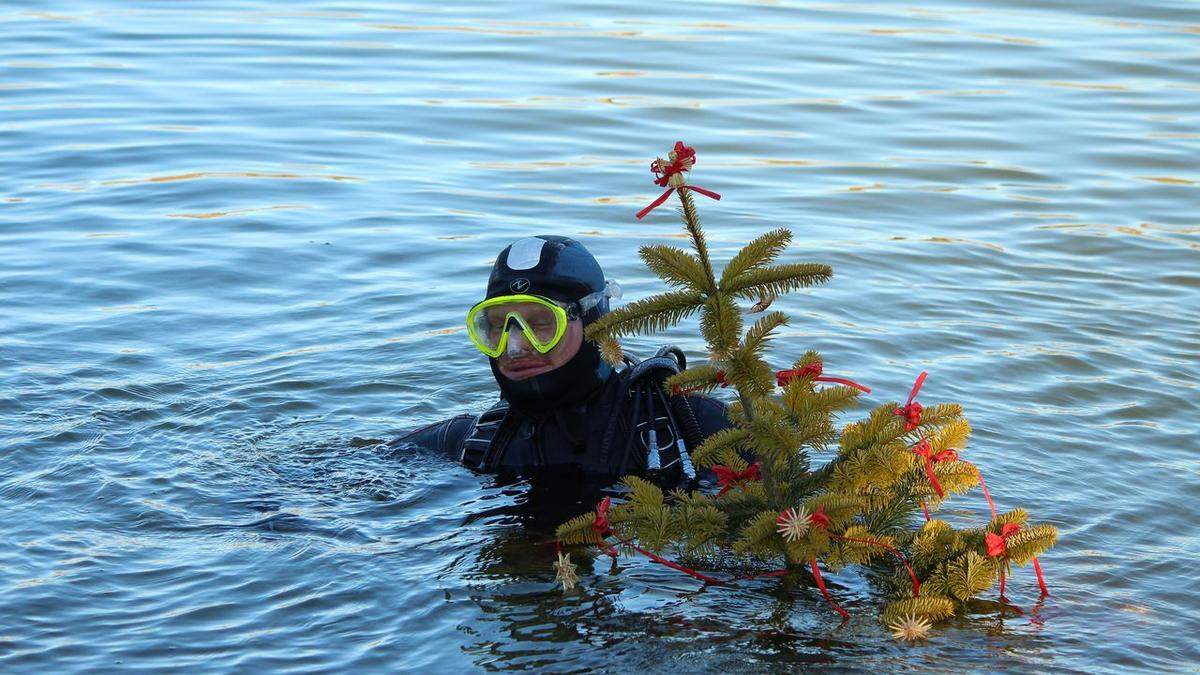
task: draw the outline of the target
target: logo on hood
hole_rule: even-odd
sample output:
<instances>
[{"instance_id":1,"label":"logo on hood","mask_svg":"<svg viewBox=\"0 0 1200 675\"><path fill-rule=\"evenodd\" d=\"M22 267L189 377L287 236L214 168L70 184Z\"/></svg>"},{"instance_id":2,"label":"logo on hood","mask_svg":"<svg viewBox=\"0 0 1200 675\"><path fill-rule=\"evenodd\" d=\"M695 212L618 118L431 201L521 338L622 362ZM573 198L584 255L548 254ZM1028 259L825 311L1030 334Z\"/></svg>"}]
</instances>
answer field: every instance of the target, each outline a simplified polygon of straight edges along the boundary
<instances>
[{"instance_id":1,"label":"logo on hood","mask_svg":"<svg viewBox=\"0 0 1200 675\"><path fill-rule=\"evenodd\" d=\"M524 278L516 278L510 284L510 288L514 293L521 294L529 290L530 286L530 282Z\"/></svg>"}]
</instances>

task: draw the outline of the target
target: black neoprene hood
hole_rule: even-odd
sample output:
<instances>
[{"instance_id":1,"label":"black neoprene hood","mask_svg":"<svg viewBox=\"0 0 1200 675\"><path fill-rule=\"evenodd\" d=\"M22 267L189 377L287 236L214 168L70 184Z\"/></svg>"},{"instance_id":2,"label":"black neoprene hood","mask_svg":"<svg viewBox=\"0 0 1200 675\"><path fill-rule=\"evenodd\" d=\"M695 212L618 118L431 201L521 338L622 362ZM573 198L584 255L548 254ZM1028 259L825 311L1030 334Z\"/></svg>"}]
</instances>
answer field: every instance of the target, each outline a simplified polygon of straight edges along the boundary
<instances>
[{"instance_id":1,"label":"black neoprene hood","mask_svg":"<svg viewBox=\"0 0 1200 675\"><path fill-rule=\"evenodd\" d=\"M487 287L486 298L515 294L537 295L563 302L573 302L605 288L604 274L598 262L584 246L571 238L555 235L539 235L519 240L501 251L491 272ZM602 310L584 319L588 323L607 311L607 300Z\"/></svg>"}]
</instances>

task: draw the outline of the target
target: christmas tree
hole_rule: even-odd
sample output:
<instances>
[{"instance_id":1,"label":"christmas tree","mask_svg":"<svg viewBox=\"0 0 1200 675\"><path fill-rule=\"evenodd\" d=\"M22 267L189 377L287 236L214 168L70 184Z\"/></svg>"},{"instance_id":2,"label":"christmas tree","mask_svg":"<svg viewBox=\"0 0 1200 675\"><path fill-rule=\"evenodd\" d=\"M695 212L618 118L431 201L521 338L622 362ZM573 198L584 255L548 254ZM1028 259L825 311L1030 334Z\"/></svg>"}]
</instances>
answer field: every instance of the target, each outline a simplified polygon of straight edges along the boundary
<instances>
[{"instance_id":1,"label":"christmas tree","mask_svg":"<svg viewBox=\"0 0 1200 675\"><path fill-rule=\"evenodd\" d=\"M1053 546L1057 533L1052 525L1031 522L1025 509L998 513L975 465L961 458L971 430L958 404L923 405L916 400L926 374L921 372L906 401L880 404L867 418L838 428L834 417L854 405L867 388L845 379L825 376L820 355L808 350L786 370L774 371L764 356L776 330L789 322L785 313L766 310L777 296L831 279L830 267L812 263L776 263L793 237L787 229L771 230L748 243L718 273L713 266L692 195L693 191L717 200L718 194L685 183L695 160L695 151L679 142L669 156L650 165L664 193L637 216L641 218L675 194L692 251L654 244L639 249L644 263L673 289L616 309L588 327L587 337L598 342L607 360L621 362L620 337L658 332L696 315L710 358L665 380L674 395L732 387L738 395L727 411L733 427L712 435L691 454L695 466L711 468L721 489L715 494L663 490L650 481L632 475L622 479L628 496L620 505L606 498L594 510L568 521L556 530L560 543L597 545L613 556L618 548L640 553L711 584L763 576L778 576L807 568L829 605L847 617L825 588L821 568L834 573L851 565L860 565L888 596L880 619L898 639L923 639L934 624L964 611L967 603L997 585L1003 602L1005 580L1014 567L1033 563L1042 594L1048 594L1036 556ZM961 495L981 486L993 517L983 526L963 529L931 516L951 495ZM716 568L720 565L769 570L727 580L693 568ZM569 556L560 550L555 566L566 589L577 581ZM745 321L739 300L756 302L748 311L762 315L743 332ZM811 455L833 456L824 466L811 467Z\"/></svg>"}]
</instances>

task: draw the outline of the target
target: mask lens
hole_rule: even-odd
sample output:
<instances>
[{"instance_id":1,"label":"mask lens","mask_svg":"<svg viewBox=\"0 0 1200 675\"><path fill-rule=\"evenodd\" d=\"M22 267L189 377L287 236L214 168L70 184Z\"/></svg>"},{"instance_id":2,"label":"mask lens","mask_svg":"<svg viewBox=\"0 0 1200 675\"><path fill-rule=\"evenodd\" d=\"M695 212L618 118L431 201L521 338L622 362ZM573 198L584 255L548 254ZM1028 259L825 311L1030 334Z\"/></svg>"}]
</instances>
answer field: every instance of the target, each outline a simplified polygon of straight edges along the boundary
<instances>
[{"instance_id":1,"label":"mask lens","mask_svg":"<svg viewBox=\"0 0 1200 675\"><path fill-rule=\"evenodd\" d=\"M544 345L553 341L558 331L558 315L549 308L543 305L530 303L522 306L517 310L524 319L526 323L533 332L535 340Z\"/></svg>"}]
</instances>

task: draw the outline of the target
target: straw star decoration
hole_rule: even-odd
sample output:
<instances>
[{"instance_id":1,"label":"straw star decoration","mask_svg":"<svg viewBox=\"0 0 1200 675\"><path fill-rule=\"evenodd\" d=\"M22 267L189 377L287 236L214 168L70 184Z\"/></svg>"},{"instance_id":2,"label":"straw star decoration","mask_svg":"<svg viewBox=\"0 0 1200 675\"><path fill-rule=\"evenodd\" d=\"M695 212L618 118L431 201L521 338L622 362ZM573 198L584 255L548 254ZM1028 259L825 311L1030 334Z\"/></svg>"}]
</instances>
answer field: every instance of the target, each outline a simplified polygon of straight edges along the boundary
<instances>
[{"instance_id":1,"label":"straw star decoration","mask_svg":"<svg viewBox=\"0 0 1200 675\"><path fill-rule=\"evenodd\" d=\"M930 630L932 626L926 619L917 617L911 613L891 623L888 627L893 631L892 636L897 640L913 642L927 639Z\"/></svg>"},{"instance_id":2,"label":"straw star decoration","mask_svg":"<svg viewBox=\"0 0 1200 675\"><path fill-rule=\"evenodd\" d=\"M556 571L555 581L562 583L564 591L570 591L577 585L579 578L576 573L577 566L570 561L570 556L560 551L557 559L553 565Z\"/></svg>"},{"instance_id":3,"label":"straw star decoration","mask_svg":"<svg viewBox=\"0 0 1200 675\"><path fill-rule=\"evenodd\" d=\"M790 508L782 512L777 519L777 532L783 536L788 542L794 542L804 537L808 530L811 522L811 517L803 506L794 509Z\"/></svg>"}]
</instances>

